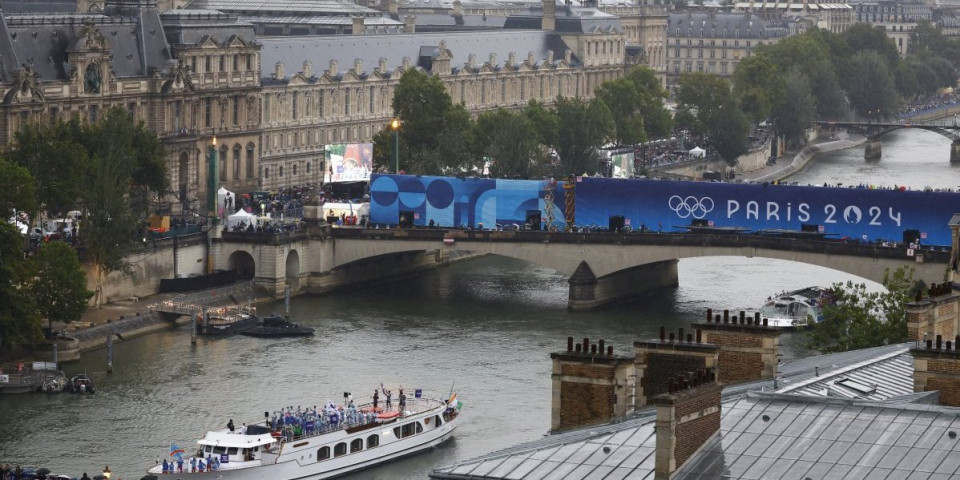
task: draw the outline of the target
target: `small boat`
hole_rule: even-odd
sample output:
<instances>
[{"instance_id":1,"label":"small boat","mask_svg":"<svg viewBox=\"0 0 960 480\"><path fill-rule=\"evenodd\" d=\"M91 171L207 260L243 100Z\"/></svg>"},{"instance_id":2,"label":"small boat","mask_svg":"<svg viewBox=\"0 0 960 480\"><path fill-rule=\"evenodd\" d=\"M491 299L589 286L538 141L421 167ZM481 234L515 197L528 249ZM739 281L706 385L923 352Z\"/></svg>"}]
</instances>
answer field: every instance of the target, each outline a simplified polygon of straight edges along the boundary
<instances>
[{"instance_id":1,"label":"small boat","mask_svg":"<svg viewBox=\"0 0 960 480\"><path fill-rule=\"evenodd\" d=\"M738 226L718 226L713 224L713 222L701 219L694 219L690 225L682 226L674 226L674 228L680 228L687 229L689 233L700 234L727 235L732 235L743 234L749 232L751 228Z\"/></svg>"},{"instance_id":2,"label":"small boat","mask_svg":"<svg viewBox=\"0 0 960 480\"><path fill-rule=\"evenodd\" d=\"M381 402L377 408L370 404L355 406L352 401L346 406L337 406L328 401L327 407L318 411L284 411L256 423L249 424L237 431L230 428L207 432L198 442L199 449L188 457L184 450L171 445L170 456L179 455L184 462L183 473L177 473L178 478L207 478L211 475L223 480L286 479L318 480L336 477L433 448L451 437L456 426L462 404L453 393L449 399L410 398L401 412L395 402L391 408ZM171 472L174 462L151 467L146 473L155 475Z\"/></svg>"},{"instance_id":3,"label":"small boat","mask_svg":"<svg viewBox=\"0 0 960 480\"><path fill-rule=\"evenodd\" d=\"M219 336L231 335L256 326L259 322L259 318L252 314L241 311L234 311L227 309L219 309L208 312L207 317L198 318L197 327L197 332L202 335Z\"/></svg>"},{"instance_id":4,"label":"small boat","mask_svg":"<svg viewBox=\"0 0 960 480\"><path fill-rule=\"evenodd\" d=\"M769 298L760 310L761 317L767 319L769 326L789 329L804 328L823 321L824 317L822 310L823 306L831 302L830 290L819 287L808 287L803 289L783 293Z\"/></svg>"},{"instance_id":5,"label":"small boat","mask_svg":"<svg viewBox=\"0 0 960 480\"><path fill-rule=\"evenodd\" d=\"M262 318L256 326L237 332L242 335L258 337L289 337L310 336L314 335L314 328L301 326L286 319L278 315L272 315L267 317Z\"/></svg>"},{"instance_id":6,"label":"small boat","mask_svg":"<svg viewBox=\"0 0 960 480\"><path fill-rule=\"evenodd\" d=\"M71 378L66 388L69 393L88 393L92 394L95 393L94 385L91 379L86 374L78 374Z\"/></svg>"}]
</instances>

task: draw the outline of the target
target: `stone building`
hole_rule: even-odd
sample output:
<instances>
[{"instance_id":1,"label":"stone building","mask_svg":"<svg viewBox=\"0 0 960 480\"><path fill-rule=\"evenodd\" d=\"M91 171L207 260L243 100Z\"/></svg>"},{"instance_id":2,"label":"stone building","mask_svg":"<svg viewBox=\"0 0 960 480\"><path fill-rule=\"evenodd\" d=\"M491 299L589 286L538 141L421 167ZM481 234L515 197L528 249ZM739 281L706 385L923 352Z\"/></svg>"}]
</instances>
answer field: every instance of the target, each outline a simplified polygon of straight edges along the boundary
<instances>
[{"instance_id":1,"label":"stone building","mask_svg":"<svg viewBox=\"0 0 960 480\"><path fill-rule=\"evenodd\" d=\"M760 45L775 43L788 34L787 28L777 23L768 23L752 13L719 13L711 12L690 12L673 14L669 16L667 27L667 60L668 64L667 87L673 89L680 74L694 72L712 73L725 77L731 77L739 61L750 56L754 48Z\"/></svg>"},{"instance_id":2,"label":"stone building","mask_svg":"<svg viewBox=\"0 0 960 480\"><path fill-rule=\"evenodd\" d=\"M856 10L856 21L869 23L883 28L889 38L894 40L900 55L907 55L910 35L919 22L932 20L932 13L929 5L919 2L903 2L888 0L883 1L854 3L852 7Z\"/></svg>"},{"instance_id":3,"label":"stone building","mask_svg":"<svg viewBox=\"0 0 960 480\"><path fill-rule=\"evenodd\" d=\"M328 1L323 11L276 1L251 3L210 0L191 2L180 0L74 0L61 1L8 0L0 13L0 81L5 89L0 115L0 142L7 145L23 123L75 118L94 122L105 108L121 105L159 135L166 149L173 210L204 211L210 149L216 138L219 184L240 193L323 181L326 145L367 141L391 119L393 90L405 69L418 68L441 78L455 102L463 102L473 114L501 107L517 109L532 99L550 103L560 96L590 97L599 83L619 77L633 63L647 63L662 71L667 59L657 38L657 18L665 18L663 6L611 7L558 5L552 2L518 13L505 11L499 28L417 33L414 15L399 16L396 2L384 0L376 10L363 2L334 9ZM643 55L628 62L628 50L641 48ZM327 26L349 21L350 27L328 32ZM630 19L625 27L619 14Z\"/></svg>"}]
</instances>

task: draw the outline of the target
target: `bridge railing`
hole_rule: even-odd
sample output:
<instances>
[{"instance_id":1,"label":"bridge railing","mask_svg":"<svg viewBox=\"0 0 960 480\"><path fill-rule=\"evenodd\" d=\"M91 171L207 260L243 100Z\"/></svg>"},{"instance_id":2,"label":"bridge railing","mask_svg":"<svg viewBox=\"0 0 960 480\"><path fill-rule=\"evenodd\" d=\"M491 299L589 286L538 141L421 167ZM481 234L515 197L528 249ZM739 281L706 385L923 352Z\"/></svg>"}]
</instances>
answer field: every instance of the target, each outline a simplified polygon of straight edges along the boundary
<instances>
[{"instance_id":1,"label":"bridge railing","mask_svg":"<svg viewBox=\"0 0 960 480\"><path fill-rule=\"evenodd\" d=\"M638 245L741 247L892 259L907 259L906 248L825 239L821 240L800 239L751 234L699 234L678 232L664 233L563 232L531 231L461 230L421 228L401 229L375 229L341 228L334 230L332 236L337 239L436 241L438 246L451 242L499 242ZM916 252L924 255L924 262L949 263L951 253L947 247L930 247Z\"/></svg>"}]
</instances>

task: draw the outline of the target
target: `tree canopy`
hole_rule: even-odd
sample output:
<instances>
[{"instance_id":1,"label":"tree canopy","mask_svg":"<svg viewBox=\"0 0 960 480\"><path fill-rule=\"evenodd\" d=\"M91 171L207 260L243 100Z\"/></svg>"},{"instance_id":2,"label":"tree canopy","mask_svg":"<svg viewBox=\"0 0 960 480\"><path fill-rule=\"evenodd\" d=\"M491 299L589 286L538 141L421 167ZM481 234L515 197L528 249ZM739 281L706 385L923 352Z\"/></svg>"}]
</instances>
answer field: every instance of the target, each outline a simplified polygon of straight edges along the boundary
<instances>
[{"instance_id":1,"label":"tree canopy","mask_svg":"<svg viewBox=\"0 0 960 480\"><path fill-rule=\"evenodd\" d=\"M76 250L63 241L54 241L43 245L37 253L30 257L35 275L29 283L29 291L34 300L40 315L48 320L48 327L52 329L52 322L69 323L80 319L86 309L88 301L94 293L86 289L86 276L80 264Z\"/></svg>"}]
</instances>

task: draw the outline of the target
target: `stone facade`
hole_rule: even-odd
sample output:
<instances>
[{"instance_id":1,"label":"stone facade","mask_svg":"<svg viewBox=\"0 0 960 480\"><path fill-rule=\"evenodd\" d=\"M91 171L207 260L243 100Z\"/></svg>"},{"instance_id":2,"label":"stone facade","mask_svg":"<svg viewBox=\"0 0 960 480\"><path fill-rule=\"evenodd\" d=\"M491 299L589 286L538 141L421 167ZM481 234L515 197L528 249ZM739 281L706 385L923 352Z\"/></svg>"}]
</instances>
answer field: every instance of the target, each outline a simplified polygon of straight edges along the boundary
<instances>
[{"instance_id":1,"label":"stone facade","mask_svg":"<svg viewBox=\"0 0 960 480\"><path fill-rule=\"evenodd\" d=\"M552 388L551 431L567 430L587 425L609 422L624 417L632 411L634 385L633 364L633 357L613 355L611 350L603 351L604 343L601 339L598 345L590 345L588 338L574 347L572 336L568 341L568 351L551 353L553 363Z\"/></svg>"},{"instance_id":2,"label":"stone facade","mask_svg":"<svg viewBox=\"0 0 960 480\"><path fill-rule=\"evenodd\" d=\"M953 291L950 284L942 284L941 286L933 285L928 297L911 302L906 305L908 340L913 341L921 341L939 336L946 338L952 338L960 333L960 292Z\"/></svg>"},{"instance_id":3,"label":"stone facade","mask_svg":"<svg viewBox=\"0 0 960 480\"><path fill-rule=\"evenodd\" d=\"M960 403L960 352L956 347L960 339L960 335L943 343L941 337L937 337L936 340L928 340L925 346L920 346L910 349L914 359L914 392L939 391L939 404L944 405L958 407Z\"/></svg>"},{"instance_id":4,"label":"stone facade","mask_svg":"<svg viewBox=\"0 0 960 480\"><path fill-rule=\"evenodd\" d=\"M555 29L528 28L530 18L519 18L515 30L442 32L421 34L378 33L376 28L360 28L355 35L297 36L290 34L261 38L255 30L264 26L240 20L239 13L196 8L179 0L86 0L76 5L81 14L37 11L33 3L18 11L16 0L5 4L0 20L0 79L5 97L0 107L0 142L7 144L24 123L74 119L95 122L106 108L122 106L159 135L167 151L168 174L173 191L168 200L178 212L181 207L203 213L210 148L216 136L221 186L240 193L324 181L326 145L370 141L392 116L392 95L405 70L416 67L441 78L455 103L463 103L473 114L498 108L520 108L532 99L551 104L558 96L590 98L598 84L624 75L628 45L635 41L648 42L647 56L658 70L657 26L643 27L646 9L631 9L630 30L623 28L618 17L594 9L573 10L555 19ZM665 18L658 9L654 18ZM226 10L231 2L219 2Z\"/></svg>"}]
</instances>

